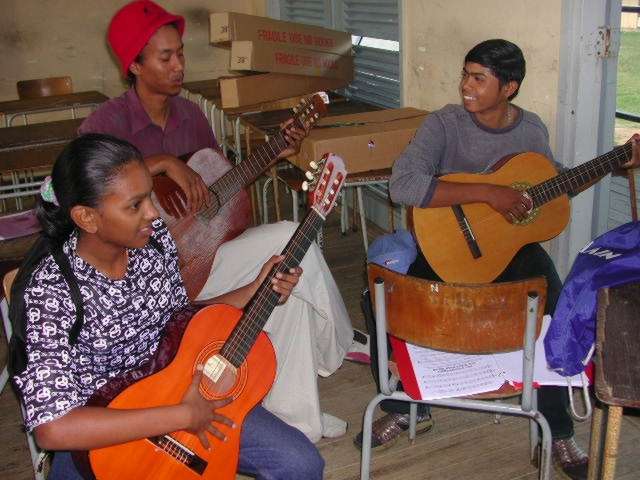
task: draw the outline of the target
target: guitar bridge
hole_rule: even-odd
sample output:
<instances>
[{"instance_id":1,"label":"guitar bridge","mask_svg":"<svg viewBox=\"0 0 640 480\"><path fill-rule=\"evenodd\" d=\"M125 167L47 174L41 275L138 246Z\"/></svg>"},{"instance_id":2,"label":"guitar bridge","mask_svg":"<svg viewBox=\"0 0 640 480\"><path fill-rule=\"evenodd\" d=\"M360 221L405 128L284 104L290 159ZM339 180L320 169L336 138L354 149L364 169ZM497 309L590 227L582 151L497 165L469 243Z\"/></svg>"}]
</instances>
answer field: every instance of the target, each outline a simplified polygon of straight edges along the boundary
<instances>
[{"instance_id":1,"label":"guitar bridge","mask_svg":"<svg viewBox=\"0 0 640 480\"><path fill-rule=\"evenodd\" d=\"M169 435L159 435L161 436L149 437L147 440L178 461L196 473L202 475L208 465L208 463L194 452L177 441Z\"/></svg>"}]
</instances>

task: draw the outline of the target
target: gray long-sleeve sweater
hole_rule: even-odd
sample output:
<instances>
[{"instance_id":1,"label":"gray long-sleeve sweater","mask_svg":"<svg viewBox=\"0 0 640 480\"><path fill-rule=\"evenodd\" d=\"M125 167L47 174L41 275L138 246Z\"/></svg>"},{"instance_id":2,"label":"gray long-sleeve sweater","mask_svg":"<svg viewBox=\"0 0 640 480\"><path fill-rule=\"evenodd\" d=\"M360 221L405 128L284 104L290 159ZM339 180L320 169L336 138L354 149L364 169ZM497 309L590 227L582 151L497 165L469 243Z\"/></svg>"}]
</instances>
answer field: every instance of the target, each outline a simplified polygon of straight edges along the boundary
<instances>
[{"instance_id":1,"label":"gray long-sleeve sweater","mask_svg":"<svg viewBox=\"0 0 640 480\"><path fill-rule=\"evenodd\" d=\"M553 156L549 146L549 137L547 129L538 116L534 113L518 108L519 114L514 124L504 129L490 129L479 124L473 115L466 111L462 106L449 104L437 111L430 113L416 133L414 138L394 164L390 181L390 195L394 202L406 205L426 207L432 198L439 176L455 172L482 173L489 171L491 166L507 155L530 151L541 153L553 162Z\"/></svg>"}]
</instances>

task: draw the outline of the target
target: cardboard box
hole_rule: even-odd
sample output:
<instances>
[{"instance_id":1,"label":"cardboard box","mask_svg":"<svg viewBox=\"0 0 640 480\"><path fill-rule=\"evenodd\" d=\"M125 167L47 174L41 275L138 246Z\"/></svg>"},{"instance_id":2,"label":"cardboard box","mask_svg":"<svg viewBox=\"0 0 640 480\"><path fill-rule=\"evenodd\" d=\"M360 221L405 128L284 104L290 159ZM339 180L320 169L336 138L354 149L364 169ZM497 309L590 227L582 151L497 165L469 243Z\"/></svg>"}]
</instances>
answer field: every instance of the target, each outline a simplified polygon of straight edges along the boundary
<instances>
[{"instance_id":1,"label":"cardboard box","mask_svg":"<svg viewBox=\"0 0 640 480\"><path fill-rule=\"evenodd\" d=\"M256 75L224 78L219 81L220 86L222 109L235 108L295 96L305 95L321 91L331 90L344 87L349 84L348 80L275 73L267 73Z\"/></svg>"},{"instance_id":2,"label":"cardboard box","mask_svg":"<svg viewBox=\"0 0 640 480\"><path fill-rule=\"evenodd\" d=\"M230 70L270 72L340 79L350 82L353 78L353 58L349 56L342 56L331 53L307 50L288 46L248 41L234 41L232 44L230 60Z\"/></svg>"},{"instance_id":3,"label":"cardboard box","mask_svg":"<svg viewBox=\"0 0 640 480\"><path fill-rule=\"evenodd\" d=\"M334 53L340 55L351 55L352 43L351 34L340 31L298 23L277 20L265 17L229 12L223 13L211 13L210 18L210 41L215 44L220 43L225 44L231 41L248 41L263 42L268 44L281 45Z\"/></svg>"},{"instance_id":4,"label":"cardboard box","mask_svg":"<svg viewBox=\"0 0 640 480\"><path fill-rule=\"evenodd\" d=\"M230 70L245 70L303 75L341 79L351 82L353 78L353 56L342 56L331 53L307 50L283 45L267 44L261 42L241 41L233 41L231 51Z\"/></svg>"},{"instance_id":5,"label":"cardboard box","mask_svg":"<svg viewBox=\"0 0 640 480\"><path fill-rule=\"evenodd\" d=\"M287 159L303 170L307 170L310 161L318 161L325 153L330 152L342 157L345 162L348 173L353 173L386 168L390 168L411 140L417 129L423 122L428 112L413 108L400 108L337 116L323 117L302 142L299 154Z\"/></svg>"}]
</instances>

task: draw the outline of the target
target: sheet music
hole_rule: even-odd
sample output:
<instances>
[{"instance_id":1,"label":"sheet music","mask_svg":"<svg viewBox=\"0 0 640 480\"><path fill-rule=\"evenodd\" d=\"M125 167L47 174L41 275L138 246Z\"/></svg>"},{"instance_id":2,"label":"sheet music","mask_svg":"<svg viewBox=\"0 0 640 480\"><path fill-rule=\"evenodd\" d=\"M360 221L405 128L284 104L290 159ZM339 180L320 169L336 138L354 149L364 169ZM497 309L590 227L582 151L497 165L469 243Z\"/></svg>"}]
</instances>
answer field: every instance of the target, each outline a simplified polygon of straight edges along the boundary
<instances>
[{"instance_id":1,"label":"sheet music","mask_svg":"<svg viewBox=\"0 0 640 480\"><path fill-rule=\"evenodd\" d=\"M498 389L506 382L522 383L523 350L501 354L471 355L444 352L406 343L407 349L421 397L425 400L467 395L486 392ZM543 340L548 330L551 317L547 315L543 319L541 333L536 343L534 370L534 382L540 385L567 385L566 378L551 370L547 366ZM572 386L581 386L582 382L580 374L572 377Z\"/></svg>"},{"instance_id":2,"label":"sheet music","mask_svg":"<svg viewBox=\"0 0 640 480\"><path fill-rule=\"evenodd\" d=\"M544 340L550 325L551 319L551 315L544 315L540 335L536 341L535 348L534 373L534 382L540 385L546 385L567 386L567 378L548 368L544 345ZM520 351L498 354L494 354L499 364L504 367L507 378L513 382L522 383L522 369L523 353L521 349ZM572 386L582 386L582 376L579 374L571 377Z\"/></svg>"},{"instance_id":3,"label":"sheet music","mask_svg":"<svg viewBox=\"0 0 640 480\"><path fill-rule=\"evenodd\" d=\"M411 360L422 399L433 399L474 394L498 389L505 382L504 371L499 368L495 358L491 355L468 355L442 352L409 344L405 344Z\"/></svg>"}]
</instances>

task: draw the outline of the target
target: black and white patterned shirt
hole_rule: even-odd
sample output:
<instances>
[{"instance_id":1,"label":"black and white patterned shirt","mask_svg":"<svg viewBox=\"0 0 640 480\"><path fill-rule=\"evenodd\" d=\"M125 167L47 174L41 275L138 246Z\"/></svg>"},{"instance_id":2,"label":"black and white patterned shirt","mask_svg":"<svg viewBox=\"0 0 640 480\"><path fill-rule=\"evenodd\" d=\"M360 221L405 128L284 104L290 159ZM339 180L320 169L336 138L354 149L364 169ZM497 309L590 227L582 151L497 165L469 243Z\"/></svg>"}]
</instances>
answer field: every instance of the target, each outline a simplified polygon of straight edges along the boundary
<instances>
[{"instance_id":1,"label":"black and white patterned shirt","mask_svg":"<svg viewBox=\"0 0 640 480\"><path fill-rule=\"evenodd\" d=\"M76 346L69 345L69 332L75 320L76 309L71 299L69 288L53 258L48 255L36 268L25 291L25 304L28 365L24 372L13 378L21 393L26 411L25 423L28 430L64 415L73 408L84 405L91 395L111 379L140 366L150 360L157 349L163 328L174 312L187 304L188 300L178 267L176 246L163 221L159 219L153 223L154 236L162 246L162 252L149 243L142 249L129 249L127 272L122 280L111 280L76 254L77 236L74 232L62 249L68 256L83 299L84 321Z\"/></svg>"}]
</instances>

